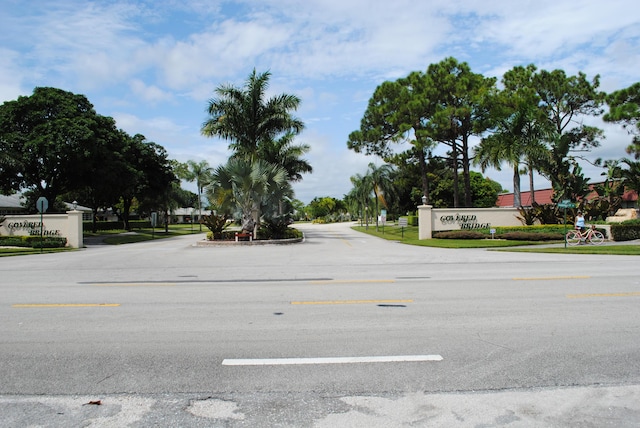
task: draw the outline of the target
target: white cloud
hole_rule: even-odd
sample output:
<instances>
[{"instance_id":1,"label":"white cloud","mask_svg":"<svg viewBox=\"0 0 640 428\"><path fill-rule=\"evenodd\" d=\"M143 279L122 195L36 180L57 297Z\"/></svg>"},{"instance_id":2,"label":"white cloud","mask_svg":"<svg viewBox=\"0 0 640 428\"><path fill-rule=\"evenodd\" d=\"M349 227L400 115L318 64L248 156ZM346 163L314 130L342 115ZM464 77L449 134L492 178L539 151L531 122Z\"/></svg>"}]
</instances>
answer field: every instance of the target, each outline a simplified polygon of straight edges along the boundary
<instances>
[{"instance_id":1,"label":"white cloud","mask_svg":"<svg viewBox=\"0 0 640 428\"><path fill-rule=\"evenodd\" d=\"M293 93L303 98L299 115L308 125L300 140L313 146L308 157L315 171L295 186L300 198L307 201L316 196L342 197L350 188L349 176L364 172L368 163L375 159L351 152L345 147L349 132L357 129L368 100L378 84L385 80L401 77L450 55L469 62L475 71L498 77L516 64L535 63L539 69L564 69L570 75L582 70L591 78L600 73L603 90L609 91L626 87L638 80L637 71L640 67L640 26L631 0L583 1L578 5L567 0L520 1L436 0L430 2L366 0L248 0L227 2L222 0L110 1L61 0L54 2L35 0L23 5L18 0L1 12L3 25L0 34L0 96L4 101L31 92L34 86L54 86L86 94L99 113L114 116L119 126L131 133L140 133L163 146L179 160L202 159L216 165L226 160L227 142L203 138L198 131L206 116L206 102L221 83L242 84L252 69L272 72L270 93ZM621 157L629 138L618 126L606 126L607 139L593 156ZM511 188L510 171L495 174Z\"/></svg>"},{"instance_id":2,"label":"white cloud","mask_svg":"<svg viewBox=\"0 0 640 428\"><path fill-rule=\"evenodd\" d=\"M172 95L166 92L154 85L147 86L141 79L135 79L130 82L130 87L134 95L143 100L154 104L165 101L169 101L173 99Z\"/></svg>"},{"instance_id":3,"label":"white cloud","mask_svg":"<svg viewBox=\"0 0 640 428\"><path fill-rule=\"evenodd\" d=\"M313 167L313 173L303 175L303 180L293 185L297 198L308 204L315 196L328 196L340 199L351 190L352 185L349 177L358 173L365 174L369 162L375 161L374 158L355 153L347 149L346 145L335 145L330 136L312 131L303 133L300 139L311 146L311 151L304 156Z\"/></svg>"},{"instance_id":4,"label":"white cloud","mask_svg":"<svg viewBox=\"0 0 640 428\"><path fill-rule=\"evenodd\" d=\"M22 74L20 73L20 69L17 63L18 54L14 51L0 47L0 100L12 100L17 98L18 96L30 93L22 89Z\"/></svg>"}]
</instances>

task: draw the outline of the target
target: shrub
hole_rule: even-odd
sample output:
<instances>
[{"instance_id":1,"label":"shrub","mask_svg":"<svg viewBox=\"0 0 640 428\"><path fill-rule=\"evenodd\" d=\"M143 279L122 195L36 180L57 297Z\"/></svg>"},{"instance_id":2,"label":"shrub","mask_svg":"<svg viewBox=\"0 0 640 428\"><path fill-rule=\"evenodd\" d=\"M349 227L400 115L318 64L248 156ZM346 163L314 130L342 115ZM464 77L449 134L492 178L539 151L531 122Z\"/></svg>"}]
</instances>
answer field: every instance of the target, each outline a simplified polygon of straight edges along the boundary
<instances>
[{"instance_id":1,"label":"shrub","mask_svg":"<svg viewBox=\"0 0 640 428\"><path fill-rule=\"evenodd\" d=\"M39 236L2 236L0 239L0 246L7 246L33 248L58 248L65 247L67 243L67 239L62 237L46 237L42 238Z\"/></svg>"},{"instance_id":2,"label":"shrub","mask_svg":"<svg viewBox=\"0 0 640 428\"><path fill-rule=\"evenodd\" d=\"M614 241L626 241L631 240L640 239L640 221L635 220L631 220L618 224L611 224L611 234Z\"/></svg>"},{"instance_id":3,"label":"shrub","mask_svg":"<svg viewBox=\"0 0 640 428\"><path fill-rule=\"evenodd\" d=\"M285 214L280 216L275 216L269 219L265 218L262 222L258 231L258 239L281 239L285 237L288 226L291 222L290 216Z\"/></svg>"},{"instance_id":4,"label":"shrub","mask_svg":"<svg viewBox=\"0 0 640 428\"><path fill-rule=\"evenodd\" d=\"M433 235L435 239L484 239L488 237L486 235L479 232L473 231L459 230L461 231L452 231L438 232Z\"/></svg>"},{"instance_id":5,"label":"shrub","mask_svg":"<svg viewBox=\"0 0 640 428\"><path fill-rule=\"evenodd\" d=\"M228 220L228 216L221 214L213 214L209 215L202 215L201 223L209 229L211 233L211 238L209 238L209 234L207 234L207 239L210 240L218 239L222 239L222 232L231 224L226 220Z\"/></svg>"},{"instance_id":6,"label":"shrub","mask_svg":"<svg viewBox=\"0 0 640 428\"><path fill-rule=\"evenodd\" d=\"M546 233L551 233L564 234L565 225L556 225L550 224L548 225L519 226L512 226L496 227L496 235L501 235L506 233L515 232L521 232L533 234Z\"/></svg>"}]
</instances>

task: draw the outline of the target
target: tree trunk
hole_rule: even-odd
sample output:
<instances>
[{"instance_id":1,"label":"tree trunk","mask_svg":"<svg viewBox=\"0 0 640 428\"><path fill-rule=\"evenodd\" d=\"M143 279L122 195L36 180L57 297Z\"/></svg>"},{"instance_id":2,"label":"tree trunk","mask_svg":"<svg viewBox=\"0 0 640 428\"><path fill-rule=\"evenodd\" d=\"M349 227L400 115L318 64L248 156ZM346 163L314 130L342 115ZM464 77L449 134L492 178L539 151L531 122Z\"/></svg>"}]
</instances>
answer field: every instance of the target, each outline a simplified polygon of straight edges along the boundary
<instances>
[{"instance_id":1,"label":"tree trunk","mask_svg":"<svg viewBox=\"0 0 640 428\"><path fill-rule=\"evenodd\" d=\"M522 206L521 195L520 181L520 177L518 165L515 165L513 169L513 173L514 199L514 208L518 208Z\"/></svg>"},{"instance_id":2,"label":"tree trunk","mask_svg":"<svg viewBox=\"0 0 640 428\"><path fill-rule=\"evenodd\" d=\"M462 141L462 151L463 175L465 195L464 206L468 208L472 206L472 200L470 178L470 165L468 143L468 136L464 134Z\"/></svg>"},{"instance_id":3,"label":"tree trunk","mask_svg":"<svg viewBox=\"0 0 640 428\"><path fill-rule=\"evenodd\" d=\"M459 201L459 185L458 168L458 164L457 160L458 158L458 154L457 145L454 138L452 142L452 150L451 155L452 159L453 181L453 192L454 208L458 208L460 206Z\"/></svg>"},{"instance_id":4,"label":"tree trunk","mask_svg":"<svg viewBox=\"0 0 640 428\"><path fill-rule=\"evenodd\" d=\"M129 231L131 230L129 222L129 216L132 203L132 199L128 198L123 198L123 205L122 216L125 230Z\"/></svg>"},{"instance_id":5,"label":"tree trunk","mask_svg":"<svg viewBox=\"0 0 640 428\"><path fill-rule=\"evenodd\" d=\"M535 204L535 196L533 170L532 168L529 168L529 183L531 199L531 205L534 206Z\"/></svg>"}]
</instances>

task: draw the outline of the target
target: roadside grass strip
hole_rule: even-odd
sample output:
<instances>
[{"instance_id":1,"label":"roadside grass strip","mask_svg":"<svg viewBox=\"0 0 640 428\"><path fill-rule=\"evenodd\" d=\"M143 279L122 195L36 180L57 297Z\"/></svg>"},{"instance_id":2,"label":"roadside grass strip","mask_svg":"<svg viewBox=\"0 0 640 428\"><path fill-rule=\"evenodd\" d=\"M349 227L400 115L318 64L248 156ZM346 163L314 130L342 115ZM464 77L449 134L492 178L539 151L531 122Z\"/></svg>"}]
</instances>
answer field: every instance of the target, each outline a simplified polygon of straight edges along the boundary
<instances>
[{"instance_id":1,"label":"roadside grass strip","mask_svg":"<svg viewBox=\"0 0 640 428\"><path fill-rule=\"evenodd\" d=\"M221 365L230 366L246 366L301 365L341 364L374 363L403 362L435 362L442 361L443 357L439 355L406 355L404 356L380 356L358 357L335 357L313 358L285 358L263 359L224 359Z\"/></svg>"}]
</instances>

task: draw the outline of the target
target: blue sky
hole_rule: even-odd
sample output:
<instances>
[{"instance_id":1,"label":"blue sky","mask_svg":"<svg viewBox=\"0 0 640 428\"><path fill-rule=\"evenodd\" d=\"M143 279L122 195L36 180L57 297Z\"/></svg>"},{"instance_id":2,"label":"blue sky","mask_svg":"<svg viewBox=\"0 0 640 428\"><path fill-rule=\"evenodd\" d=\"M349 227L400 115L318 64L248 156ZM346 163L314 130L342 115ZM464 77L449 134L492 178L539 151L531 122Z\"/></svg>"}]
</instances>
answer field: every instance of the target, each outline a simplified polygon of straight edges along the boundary
<instances>
[{"instance_id":1,"label":"blue sky","mask_svg":"<svg viewBox=\"0 0 640 428\"><path fill-rule=\"evenodd\" d=\"M297 114L306 124L306 130L297 139L313 148L307 156L315 171L294 187L298 198L307 203L315 196L343 197L351 188L349 177L366 171L368 162L383 163L380 159L350 152L345 146L349 133L358 128L368 100L377 86L385 80L394 80L450 56L469 63L475 73L499 77L512 66L533 63L541 69L564 69L569 75L584 71L589 78L601 74L601 89L608 92L628 86L640 80L640 8L635 0L534 1L492 0L381 1L373 0L248 0L244 1L190 0L91 1L77 0L1 0L0 13L0 102L31 94L35 86L51 86L86 95L99 114L115 117L118 126L131 134L140 133L165 147L172 159L206 161L214 167L227 161L227 142L200 136L200 127L206 118L206 105L218 85L230 83L240 87L253 69L272 72L270 95L284 92L298 95L303 101ZM599 118L584 118L585 122L604 128L607 138L588 158L621 158L631 138L619 126L603 124ZM511 174L506 167L503 171L488 170L485 174L512 191ZM593 181L599 179L601 170L584 163L583 168ZM539 188L549 184L539 178L535 186ZM523 177L524 190L529 182Z\"/></svg>"}]
</instances>

